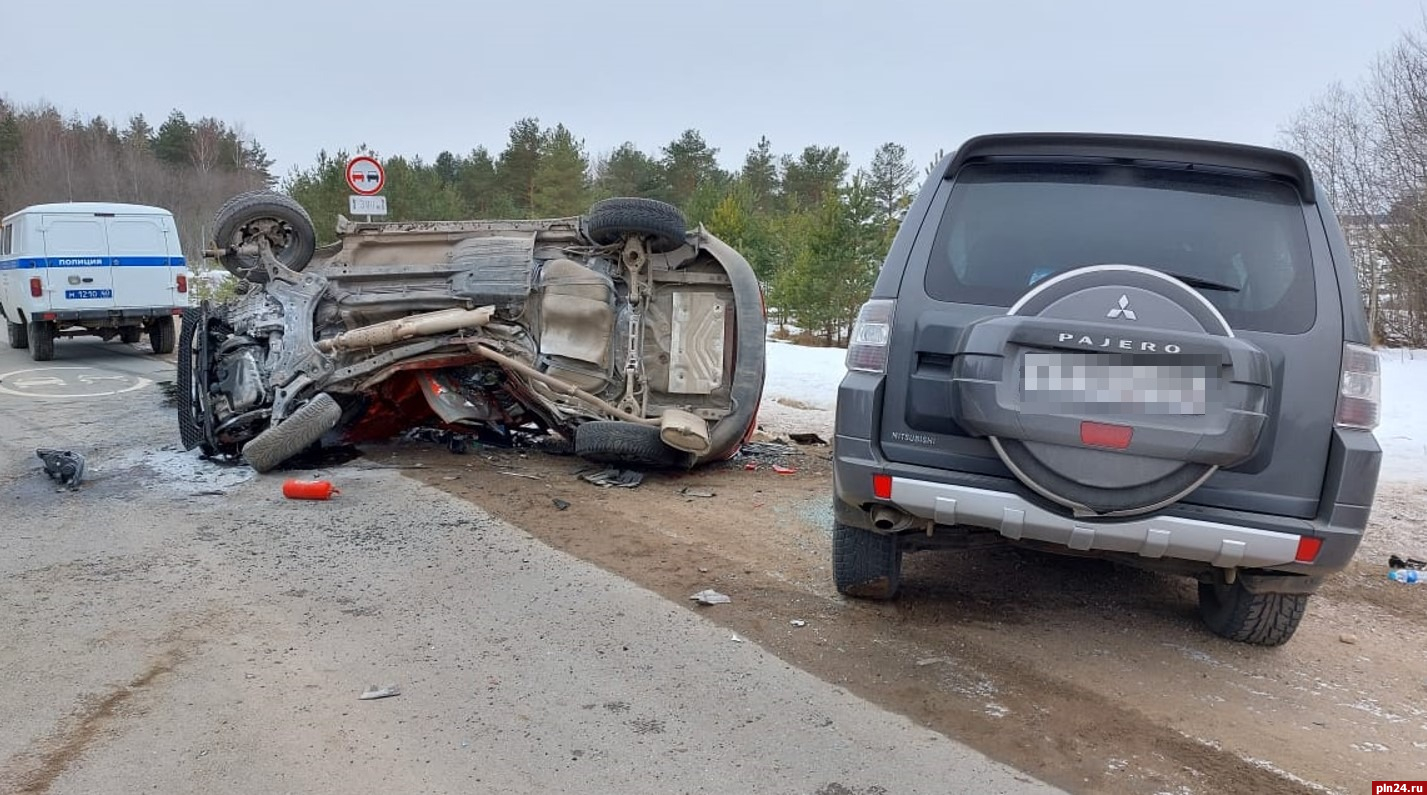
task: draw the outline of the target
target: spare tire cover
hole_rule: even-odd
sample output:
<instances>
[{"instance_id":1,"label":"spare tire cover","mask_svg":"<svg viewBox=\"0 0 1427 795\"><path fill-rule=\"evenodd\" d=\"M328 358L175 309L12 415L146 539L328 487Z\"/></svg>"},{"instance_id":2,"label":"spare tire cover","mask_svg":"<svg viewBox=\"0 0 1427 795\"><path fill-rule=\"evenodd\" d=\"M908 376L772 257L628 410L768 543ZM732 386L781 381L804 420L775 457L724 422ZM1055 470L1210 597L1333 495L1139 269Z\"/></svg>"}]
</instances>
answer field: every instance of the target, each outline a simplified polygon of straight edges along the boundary
<instances>
[{"instance_id":1,"label":"spare tire cover","mask_svg":"<svg viewBox=\"0 0 1427 795\"><path fill-rule=\"evenodd\" d=\"M1131 265L1095 265L1066 272L1031 288L1002 318L987 319L1012 330L1003 346L997 398L1005 410L1007 395L1015 394L1014 421L988 424L990 442L1006 466L1031 490L1082 515L1133 515L1158 509L1190 495L1221 466L1250 456L1262 425L1263 392L1268 388L1268 362L1261 352L1235 338L1226 320L1198 291L1159 271ZM1240 360L1240 377L1226 376L1224 382L1258 381L1247 390L1221 392L1219 361ZM1026 343L1025 329L1030 328L1062 345ZM961 409L977 413L964 396Z\"/></svg>"}]
</instances>

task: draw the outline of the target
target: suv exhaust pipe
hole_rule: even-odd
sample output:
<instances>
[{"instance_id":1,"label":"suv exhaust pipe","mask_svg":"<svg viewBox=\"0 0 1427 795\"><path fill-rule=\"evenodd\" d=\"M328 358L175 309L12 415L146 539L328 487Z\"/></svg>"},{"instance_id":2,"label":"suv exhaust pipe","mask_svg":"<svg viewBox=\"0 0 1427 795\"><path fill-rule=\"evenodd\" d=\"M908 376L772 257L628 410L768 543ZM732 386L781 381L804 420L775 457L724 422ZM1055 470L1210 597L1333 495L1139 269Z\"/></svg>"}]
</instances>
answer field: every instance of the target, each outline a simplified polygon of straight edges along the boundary
<instances>
[{"instance_id":1,"label":"suv exhaust pipe","mask_svg":"<svg viewBox=\"0 0 1427 795\"><path fill-rule=\"evenodd\" d=\"M883 505L878 505L872 509L871 514L872 522L875 528L881 531L891 532L903 530L910 526L912 522L911 516L897 509Z\"/></svg>"}]
</instances>

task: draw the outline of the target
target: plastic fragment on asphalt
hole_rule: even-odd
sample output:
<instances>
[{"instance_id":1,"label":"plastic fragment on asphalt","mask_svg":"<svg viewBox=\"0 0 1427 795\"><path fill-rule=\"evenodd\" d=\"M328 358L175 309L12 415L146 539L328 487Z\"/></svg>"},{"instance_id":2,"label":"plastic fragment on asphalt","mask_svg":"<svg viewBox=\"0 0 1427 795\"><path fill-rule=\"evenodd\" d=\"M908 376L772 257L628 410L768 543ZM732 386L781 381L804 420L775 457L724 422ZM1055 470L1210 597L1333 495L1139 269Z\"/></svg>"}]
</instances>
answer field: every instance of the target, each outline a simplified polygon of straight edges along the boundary
<instances>
[{"instance_id":1,"label":"plastic fragment on asphalt","mask_svg":"<svg viewBox=\"0 0 1427 795\"><path fill-rule=\"evenodd\" d=\"M364 692L359 696L359 700L371 700L396 696L400 694L400 687L394 683L380 687L376 685L372 685Z\"/></svg>"},{"instance_id":2,"label":"plastic fragment on asphalt","mask_svg":"<svg viewBox=\"0 0 1427 795\"><path fill-rule=\"evenodd\" d=\"M701 604L708 605L724 604L732 601L730 597L720 593L711 589L707 589L691 596L690 599L697 601Z\"/></svg>"},{"instance_id":3,"label":"plastic fragment on asphalt","mask_svg":"<svg viewBox=\"0 0 1427 795\"><path fill-rule=\"evenodd\" d=\"M595 485L606 487L634 488L641 484L644 474L631 470L621 470L611 468L592 473L582 474L580 478Z\"/></svg>"}]
</instances>

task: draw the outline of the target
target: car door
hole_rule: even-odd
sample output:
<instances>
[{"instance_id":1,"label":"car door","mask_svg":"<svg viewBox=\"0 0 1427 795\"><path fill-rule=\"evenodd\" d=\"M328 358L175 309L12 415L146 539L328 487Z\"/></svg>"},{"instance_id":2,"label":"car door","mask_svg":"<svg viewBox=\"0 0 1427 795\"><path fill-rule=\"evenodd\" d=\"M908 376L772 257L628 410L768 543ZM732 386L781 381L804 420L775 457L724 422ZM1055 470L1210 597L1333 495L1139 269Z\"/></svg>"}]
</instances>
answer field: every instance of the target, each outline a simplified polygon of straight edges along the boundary
<instances>
[{"instance_id":1,"label":"car door","mask_svg":"<svg viewBox=\"0 0 1427 795\"><path fill-rule=\"evenodd\" d=\"M113 269L110 260L105 224L102 218L93 215L47 214L42 217L40 228L45 254L44 267L40 269L53 310L107 309L114 307Z\"/></svg>"}]
</instances>

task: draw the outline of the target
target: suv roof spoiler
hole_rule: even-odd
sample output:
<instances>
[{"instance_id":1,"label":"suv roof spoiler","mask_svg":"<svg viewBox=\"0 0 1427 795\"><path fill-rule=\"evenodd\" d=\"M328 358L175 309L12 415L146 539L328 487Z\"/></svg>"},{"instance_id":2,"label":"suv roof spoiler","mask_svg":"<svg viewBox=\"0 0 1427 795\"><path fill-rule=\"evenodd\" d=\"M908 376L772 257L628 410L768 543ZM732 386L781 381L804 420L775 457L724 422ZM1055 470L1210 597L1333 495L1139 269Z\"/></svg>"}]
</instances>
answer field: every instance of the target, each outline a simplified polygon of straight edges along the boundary
<instances>
[{"instance_id":1,"label":"suv roof spoiler","mask_svg":"<svg viewBox=\"0 0 1427 795\"><path fill-rule=\"evenodd\" d=\"M950 155L942 178L950 179L968 162L993 158L1029 158L1106 159L1125 163L1144 162L1173 163L1266 173L1292 182L1306 203L1316 203L1316 192L1311 169L1303 158L1286 151L1265 147L1197 139L1121 134L1089 133L1003 133L977 136L969 139Z\"/></svg>"}]
</instances>

